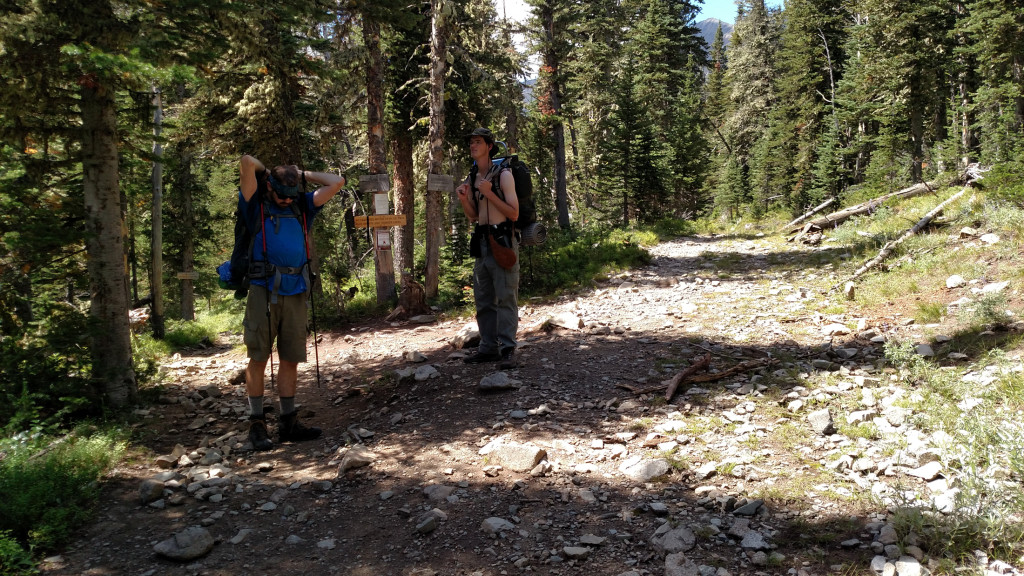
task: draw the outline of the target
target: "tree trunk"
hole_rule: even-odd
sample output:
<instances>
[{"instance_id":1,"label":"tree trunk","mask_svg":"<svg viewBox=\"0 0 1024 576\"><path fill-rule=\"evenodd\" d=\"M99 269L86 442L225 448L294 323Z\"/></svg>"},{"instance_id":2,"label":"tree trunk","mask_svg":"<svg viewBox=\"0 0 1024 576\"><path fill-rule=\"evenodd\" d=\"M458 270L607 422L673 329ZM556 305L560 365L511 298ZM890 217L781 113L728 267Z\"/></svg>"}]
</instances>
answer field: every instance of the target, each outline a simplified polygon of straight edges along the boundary
<instances>
[{"instance_id":1,"label":"tree trunk","mask_svg":"<svg viewBox=\"0 0 1024 576\"><path fill-rule=\"evenodd\" d=\"M441 174L443 159L444 119L444 99L447 40L446 22L443 13L442 0L431 0L432 23L431 40L431 52L428 174ZM426 269L424 287L426 298L434 298L438 295L441 228L441 192L427 185L426 198L425 238L426 242Z\"/></svg>"},{"instance_id":2,"label":"tree trunk","mask_svg":"<svg viewBox=\"0 0 1024 576\"><path fill-rule=\"evenodd\" d=\"M88 231L87 248L91 298L90 315L94 325L91 335L92 377L111 407L121 407L134 401L137 396L137 385L132 363L123 234L118 177L118 141L116 131L115 103L112 94L102 87L88 85L83 87L81 96L83 184Z\"/></svg>"},{"instance_id":3,"label":"tree trunk","mask_svg":"<svg viewBox=\"0 0 1024 576\"><path fill-rule=\"evenodd\" d=\"M367 115L369 175L386 174L386 150L383 136L383 62L380 43L380 24L373 19L363 16L363 36L368 55L367 68ZM392 302L397 298L392 250L375 249L376 292L378 305Z\"/></svg>"},{"instance_id":4,"label":"tree trunk","mask_svg":"<svg viewBox=\"0 0 1024 576\"><path fill-rule=\"evenodd\" d=\"M913 157L912 161L911 174L913 181L920 181L922 178L922 164L924 156L924 146L923 141L924 137L923 116L920 106L914 106L911 111L911 134L913 149Z\"/></svg>"},{"instance_id":5,"label":"tree trunk","mask_svg":"<svg viewBox=\"0 0 1024 576\"><path fill-rule=\"evenodd\" d=\"M152 203L151 267L150 288L152 300L150 320L154 338L162 339L165 333L162 280L163 276L162 245L162 172L163 164L158 161L154 161L152 169L151 182L153 196ZM160 158L163 153L162 145L159 140L162 128L162 101L159 89L154 86L154 133L153 154L155 158Z\"/></svg>"},{"instance_id":6,"label":"tree trunk","mask_svg":"<svg viewBox=\"0 0 1024 576\"><path fill-rule=\"evenodd\" d=\"M395 262L400 274L413 271L414 265L414 238L415 200L414 195L415 189L414 180L413 139L409 130L398 128L392 138L393 176L393 183L395 203L395 213L409 215L405 227L400 227L395 237Z\"/></svg>"},{"instance_id":7,"label":"tree trunk","mask_svg":"<svg viewBox=\"0 0 1024 576\"><path fill-rule=\"evenodd\" d=\"M554 170L554 182L558 223L562 229L568 229L570 225L567 191L564 125L560 117L560 84L558 76L560 63L554 45L556 38L554 11L548 4L541 11L546 38L546 48L543 55L544 65L550 75L547 85L547 98L550 104L554 118L553 136L555 147Z\"/></svg>"},{"instance_id":8,"label":"tree trunk","mask_svg":"<svg viewBox=\"0 0 1024 576\"><path fill-rule=\"evenodd\" d=\"M193 187L191 165L192 157L191 153L187 152L181 158L182 221L180 225L184 227L185 232L183 236L182 257L182 271L188 273L193 272L195 226L192 193ZM195 319L194 300L194 287L192 278L185 277L181 282L181 305L182 319L191 321Z\"/></svg>"}]
</instances>

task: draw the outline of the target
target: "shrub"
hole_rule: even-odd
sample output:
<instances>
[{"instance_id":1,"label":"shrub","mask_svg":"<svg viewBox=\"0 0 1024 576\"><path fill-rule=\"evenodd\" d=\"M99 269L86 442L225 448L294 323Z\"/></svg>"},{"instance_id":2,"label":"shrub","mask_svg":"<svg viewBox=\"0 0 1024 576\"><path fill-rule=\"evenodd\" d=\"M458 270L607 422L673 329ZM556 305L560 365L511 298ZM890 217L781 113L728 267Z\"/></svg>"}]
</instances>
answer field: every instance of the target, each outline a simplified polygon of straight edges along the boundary
<instances>
[{"instance_id":1,"label":"shrub","mask_svg":"<svg viewBox=\"0 0 1024 576\"><path fill-rule=\"evenodd\" d=\"M66 543L73 531L89 519L99 492L98 479L119 460L124 450L124 444L106 433L82 437L72 434L55 440L36 431L31 434L23 432L3 441L0 450L7 455L0 463L0 558L7 564L9 557L25 565L26 554L18 554L11 543L36 553L51 551Z\"/></svg>"}]
</instances>

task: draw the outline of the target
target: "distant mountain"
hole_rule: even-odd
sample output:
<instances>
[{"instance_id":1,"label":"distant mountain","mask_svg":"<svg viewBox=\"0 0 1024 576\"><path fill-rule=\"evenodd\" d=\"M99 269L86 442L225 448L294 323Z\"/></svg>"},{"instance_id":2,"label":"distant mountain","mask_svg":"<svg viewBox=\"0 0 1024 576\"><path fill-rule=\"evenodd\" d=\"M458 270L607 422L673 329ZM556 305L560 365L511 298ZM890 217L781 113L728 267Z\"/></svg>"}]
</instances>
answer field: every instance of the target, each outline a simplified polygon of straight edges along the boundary
<instances>
[{"instance_id":1,"label":"distant mountain","mask_svg":"<svg viewBox=\"0 0 1024 576\"><path fill-rule=\"evenodd\" d=\"M710 49L714 39L719 24L721 24L725 45L728 46L734 26L728 22L721 21L714 18L708 18L695 23L699 30L700 34L704 39Z\"/></svg>"}]
</instances>

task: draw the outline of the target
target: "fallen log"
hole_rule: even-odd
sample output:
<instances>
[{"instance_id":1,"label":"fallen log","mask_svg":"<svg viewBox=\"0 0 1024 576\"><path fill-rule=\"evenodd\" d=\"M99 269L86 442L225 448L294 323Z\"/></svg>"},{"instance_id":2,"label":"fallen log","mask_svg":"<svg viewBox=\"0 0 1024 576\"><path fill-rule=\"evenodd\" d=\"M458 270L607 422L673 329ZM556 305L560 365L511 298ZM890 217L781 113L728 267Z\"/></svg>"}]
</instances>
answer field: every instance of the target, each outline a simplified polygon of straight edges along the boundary
<instances>
[{"instance_id":1,"label":"fallen log","mask_svg":"<svg viewBox=\"0 0 1024 576\"><path fill-rule=\"evenodd\" d=\"M670 402L679 385L683 380L699 371L708 367L710 363L711 357L711 353L706 353L705 355L672 378L667 386L667 390L665 394L665 399Z\"/></svg>"},{"instance_id":2,"label":"fallen log","mask_svg":"<svg viewBox=\"0 0 1024 576\"><path fill-rule=\"evenodd\" d=\"M830 205L835 201L834 197L827 200L821 204L813 208L799 217L779 228L779 231L790 228L819 212Z\"/></svg>"},{"instance_id":3,"label":"fallen log","mask_svg":"<svg viewBox=\"0 0 1024 576\"><path fill-rule=\"evenodd\" d=\"M790 230L790 234L797 234L788 240L793 241L812 231L821 230L830 227L836 227L840 223L854 216L871 212L889 200L910 198L921 195L932 193L935 189L944 186L941 182L933 181L931 182L923 182L896 192L890 193L809 221L801 228Z\"/></svg>"},{"instance_id":4,"label":"fallen log","mask_svg":"<svg viewBox=\"0 0 1024 576\"><path fill-rule=\"evenodd\" d=\"M907 239L915 235L923 229L951 203L962 197L971 185L970 181L958 192L939 204L918 221L914 226L905 232L898 238L887 243L874 258L869 261L862 266L850 277L845 281L852 281L883 261L890 256L892 252L896 247ZM838 287L838 283L833 289L834 290Z\"/></svg>"}]
</instances>

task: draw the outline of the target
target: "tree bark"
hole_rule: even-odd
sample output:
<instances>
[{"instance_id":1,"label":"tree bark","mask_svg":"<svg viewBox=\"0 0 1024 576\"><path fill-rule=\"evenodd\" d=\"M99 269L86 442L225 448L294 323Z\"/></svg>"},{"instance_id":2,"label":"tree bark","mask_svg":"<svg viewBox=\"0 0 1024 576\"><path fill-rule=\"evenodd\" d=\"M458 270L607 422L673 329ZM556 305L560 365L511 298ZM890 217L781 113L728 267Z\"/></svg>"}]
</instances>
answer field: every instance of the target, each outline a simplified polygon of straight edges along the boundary
<instances>
[{"instance_id":1,"label":"tree bark","mask_svg":"<svg viewBox=\"0 0 1024 576\"><path fill-rule=\"evenodd\" d=\"M83 87L81 92L83 187L88 229L87 251L91 298L90 315L94 325L91 335L92 381L99 387L110 406L120 407L135 401L137 397L137 385L132 365L129 319L128 294L118 176L118 153L114 96L102 87L90 84Z\"/></svg>"},{"instance_id":2,"label":"tree bark","mask_svg":"<svg viewBox=\"0 0 1024 576\"><path fill-rule=\"evenodd\" d=\"M391 141L393 164L393 184L395 204L395 213L408 215L406 226L398 228L395 238L395 263L401 275L412 272L415 264L414 260L415 216L415 194L413 156L413 139L409 130L401 129L395 131Z\"/></svg>"},{"instance_id":3,"label":"tree bark","mask_svg":"<svg viewBox=\"0 0 1024 576\"><path fill-rule=\"evenodd\" d=\"M182 157L181 177L182 203L182 220L180 224L184 229L182 252L182 272L193 272L195 244L194 240L195 234L195 226L192 193L192 153L186 152ZM195 320L194 291L193 280L185 277L181 282L181 296L182 320Z\"/></svg>"},{"instance_id":4,"label":"tree bark","mask_svg":"<svg viewBox=\"0 0 1024 576\"><path fill-rule=\"evenodd\" d=\"M563 229L568 229L571 224L568 209L564 124L560 116L560 84L558 76L560 63L554 44L559 34L555 30L555 17L553 8L548 3L540 10L546 38L546 45L543 56L544 65L550 75L547 84L547 98L551 107L551 114L554 115L553 138L555 147L554 168L554 185L556 196L556 207L559 226Z\"/></svg>"},{"instance_id":5,"label":"tree bark","mask_svg":"<svg viewBox=\"0 0 1024 576\"><path fill-rule=\"evenodd\" d=\"M444 120L445 120L444 101L446 58L447 54L447 33L442 0L431 0L432 23L431 45L429 147L428 174L441 174L443 158ZM440 270L439 271L442 210L440 190L431 190L431 186L427 186L425 211L426 269L424 287L426 298L434 298L438 295Z\"/></svg>"},{"instance_id":6,"label":"tree bark","mask_svg":"<svg viewBox=\"0 0 1024 576\"><path fill-rule=\"evenodd\" d=\"M363 16L363 29L364 43L367 49L367 122L369 175L386 174L386 150L383 136L383 60L380 43L380 24L372 18ZM376 296L378 305L393 302L397 297L392 251L375 249Z\"/></svg>"},{"instance_id":7,"label":"tree bark","mask_svg":"<svg viewBox=\"0 0 1024 576\"><path fill-rule=\"evenodd\" d=\"M163 163L157 160L153 162L151 180L152 192L153 196L152 201L151 226L152 230L151 241L151 262L150 291L152 299L150 321L155 339L162 339L165 333L162 280L163 276L162 243L162 198L163 192L162 179ZM154 107L154 132L153 155L158 159L163 155L163 148L159 139L161 135L162 125L162 101L159 89L155 85L153 89L154 95L153 101Z\"/></svg>"}]
</instances>

